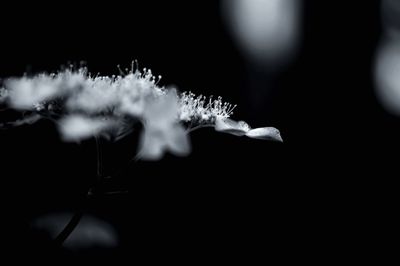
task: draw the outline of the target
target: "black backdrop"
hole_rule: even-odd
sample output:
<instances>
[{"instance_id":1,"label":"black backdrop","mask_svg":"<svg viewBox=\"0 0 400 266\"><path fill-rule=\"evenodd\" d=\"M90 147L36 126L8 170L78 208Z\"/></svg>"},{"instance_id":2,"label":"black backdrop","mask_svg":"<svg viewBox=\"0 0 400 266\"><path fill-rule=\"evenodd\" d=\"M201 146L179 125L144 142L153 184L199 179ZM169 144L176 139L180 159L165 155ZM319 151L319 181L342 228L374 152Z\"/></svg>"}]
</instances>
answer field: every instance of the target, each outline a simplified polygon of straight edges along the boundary
<instances>
[{"instance_id":1,"label":"black backdrop","mask_svg":"<svg viewBox=\"0 0 400 266\"><path fill-rule=\"evenodd\" d=\"M193 153L187 158L167 157L159 162L141 162L126 164L135 152L136 134L114 146L103 142L104 170L107 175L121 169L108 186L130 190L128 194L100 198L90 203L88 212L109 221L118 231L120 239L118 249L111 251L91 251L90 256L137 259L184 259L188 254L190 262L216 255L223 261L230 260L295 261L323 256L326 261L354 252L353 245L373 236L365 233L368 219L364 215L381 207L376 200L382 196L383 184L395 177L393 151L397 150L400 121L383 110L375 99L372 74L373 57L381 33L379 1L322 1L305 1L303 13L303 36L298 56L292 64L274 79L271 86L275 89L264 106L255 110L246 97L249 70L227 31L221 18L218 1L131 1L125 4L115 3L84 5L57 2L51 6L2 6L0 64L1 77L56 70L64 63L86 61L90 72L108 75L118 73L117 65L129 67L133 59L163 76L162 85L175 84L178 88L204 94L222 95L226 100L239 105L233 118L245 120L254 126L274 126L280 129L284 140L283 144L257 141L219 134L206 129L192 134ZM83 194L95 177L96 162L94 141L72 144L60 143L55 127L43 121L37 125L1 132L2 189L4 198L4 228L11 233L7 241L15 252L51 255L59 253L29 230L29 221L41 214L61 210L70 210L79 205Z\"/></svg>"}]
</instances>

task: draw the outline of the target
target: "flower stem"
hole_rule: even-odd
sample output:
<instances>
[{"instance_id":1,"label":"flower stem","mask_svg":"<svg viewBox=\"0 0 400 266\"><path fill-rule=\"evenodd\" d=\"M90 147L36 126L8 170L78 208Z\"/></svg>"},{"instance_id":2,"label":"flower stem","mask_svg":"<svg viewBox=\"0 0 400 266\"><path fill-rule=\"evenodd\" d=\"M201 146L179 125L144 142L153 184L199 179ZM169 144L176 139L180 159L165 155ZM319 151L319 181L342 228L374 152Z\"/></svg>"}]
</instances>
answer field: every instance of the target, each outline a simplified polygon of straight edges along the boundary
<instances>
[{"instance_id":1,"label":"flower stem","mask_svg":"<svg viewBox=\"0 0 400 266\"><path fill-rule=\"evenodd\" d=\"M212 124L202 124L204 125L199 125L192 128L189 128L186 132L186 133L190 133L194 131L202 128L213 127L215 126Z\"/></svg>"},{"instance_id":2,"label":"flower stem","mask_svg":"<svg viewBox=\"0 0 400 266\"><path fill-rule=\"evenodd\" d=\"M77 211L75 212L71 219L65 227L56 238L55 241L61 247L66 240L71 234L79 223L83 215L83 209L82 207Z\"/></svg>"},{"instance_id":3,"label":"flower stem","mask_svg":"<svg viewBox=\"0 0 400 266\"><path fill-rule=\"evenodd\" d=\"M101 146L100 140L98 136L95 136L96 151L97 161L97 176L96 180L97 184L95 185L99 185L98 182L99 184L102 180L102 157Z\"/></svg>"}]
</instances>

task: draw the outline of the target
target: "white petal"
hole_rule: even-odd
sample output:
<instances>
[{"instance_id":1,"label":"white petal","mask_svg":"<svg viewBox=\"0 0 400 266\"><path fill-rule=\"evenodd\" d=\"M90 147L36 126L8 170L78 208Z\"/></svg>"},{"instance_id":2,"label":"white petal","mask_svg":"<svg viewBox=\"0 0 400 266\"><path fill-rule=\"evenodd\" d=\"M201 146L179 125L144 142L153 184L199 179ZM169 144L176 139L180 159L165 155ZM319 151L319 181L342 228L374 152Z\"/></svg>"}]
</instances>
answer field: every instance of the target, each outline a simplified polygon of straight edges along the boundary
<instances>
[{"instance_id":1,"label":"white petal","mask_svg":"<svg viewBox=\"0 0 400 266\"><path fill-rule=\"evenodd\" d=\"M215 125L215 130L221 132L227 133L238 136L242 136L246 134L250 129L249 125L246 122L242 121L237 122L233 120L229 119L217 119Z\"/></svg>"},{"instance_id":2,"label":"white petal","mask_svg":"<svg viewBox=\"0 0 400 266\"><path fill-rule=\"evenodd\" d=\"M166 144L164 135L162 131L151 129L144 129L141 136L140 143L139 155L141 159L148 160L157 160L161 159L164 153L166 148Z\"/></svg>"},{"instance_id":3,"label":"white petal","mask_svg":"<svg viewBox=\"0 0 400 266\"><path fill-rule=\"evenodd\" d=\"M189 137L185 130L184 129L181 125L176 125L170 130L166 132L167 136L168 148L171 153L177 156L185 156L189 155L191 151L191 147Z\"/></svg>"},{"instance_id":4,"label":"white petal","mask_svg":"<svg viewBox=\"0 0 400 266\"><path fill-rule=\"evenodd\" d=\"M161 159L165 152L169 152L168 151L177 156L187 156L191 151L191 147L188 135L187 134L181 125L177 124L163 130L158 129L160 128L146 128L142 134L140 146L140 150L139 155L141 159L150 160L157 160Z\"/></svg>"},{"instance_id":5,"label":"white petal","mask_svg":"<svg viewBox=\"0 0 400 266\"><path fill-rule=\"evenodd\" d=\"M273 127L262 127L264 128L259 128L253 129L247 132L246 135L247 136L251 138L267 140L271 140L276 141L283 142L282 138L281 138L279 130Z\"/></svg>"},{"instance_id":6,"label":"white petal","mask_svg":"<svg viewBox=\"0 0 400 266\"><path fill-rule=\"evenodd\" d=\"M166 94L160 97L151 99L147 102L146 107L144 114L144 118L149 126L156 128L159 127L167 127L176 122L178 118L178 98L175 90L169 90Z\"/></svg>"},{"instance_id":7,"label":"white petal","mask_svg":"<svg viewBox=\"0 0 400 266\"><path fill-rule=\"evenodd\" d=\"M71 115L61 120L59 126L60 133L62 134L62 138L66 141L77 141L95 136L102 132L102 131L107 130L117 124L114 121L97 118L93 118L87 117L80 115Z\"/></svg>"}]
</instances>

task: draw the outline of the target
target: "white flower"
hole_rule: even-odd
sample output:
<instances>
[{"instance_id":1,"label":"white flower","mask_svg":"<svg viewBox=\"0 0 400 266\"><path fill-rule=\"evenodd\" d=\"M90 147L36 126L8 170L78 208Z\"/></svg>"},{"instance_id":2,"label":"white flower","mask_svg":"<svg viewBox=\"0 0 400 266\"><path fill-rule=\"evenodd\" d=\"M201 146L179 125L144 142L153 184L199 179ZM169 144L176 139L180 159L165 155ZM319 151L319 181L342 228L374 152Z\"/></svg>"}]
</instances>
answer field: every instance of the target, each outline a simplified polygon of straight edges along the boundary
<instances>
[{"instance_id":1,"label":"white flower","mask_svg":"<svg viewBox=\"0 0 400 266\"><path fill-rule=\"evenodd\" d=\"M56 80L50 75L41 74L33 77L13 78L6 81L6 87L8 90L8 98L10 105L16 109L27 110L32 110L34 107L34 105L40 102L49 100L59 96L62 91L59 88L59 80Z\"/></svg>"},{"instance_id":2,"label":"white flower","mask_svg":"<svg viewBox=\"0 0 400 266\"><path fill-rule=\"evenodd\" d=\"M59 125L59 129L61 134L64 141L78 141L92 137L101 134L101 133L110 129L116 126L116 122L111 120L107 120L103 118L93 118L80 115L70 115L60 120Z\"/></svg>"},{"instance_id":3,"label":"white flower","mask_svg":"<svg viewBox=\"0 0 400 266\"><path fill-rule=\"evenodd\" d=\"M233 120L229 119L217 119L215 125L215 130L221 132L232 134L238 136L245 136L256 139L269 140L283 142L283 140L280 134L279 130L273 127L265 127L253 129L249 126L246 122L242 121L237 122Z\"/></svg>"},{"instance_id":4,"label":"white flower","mask_svg":"<svg viewBox=\"0 0 400 266\"><path fill-rule=\"evenodd\" d=\"M151 98L161 96L165 94L164 89L157 86L157 83L161 76L159 76L157 82L155 77L152 74L151 70L146 70L146 68L143 74L140 71L132 72L122 78L121 76L118 81L118 86L119 104L117 107L117 111L121 113L127 114L133 116L138 117L142 116L145 106L147 98Z\"/></svg>"},{"instance_id":5,"label":"white flower","mask_svg":"<svg viewBox=\"0 0 400 266\"><path fill-rule=\"evenodd\" d=\"M162 97L156 98L147 103L144 114L144 130L141 137L139 156L144 159L151 160L158 160L168 151L177 156L185 156L189 154L191 149L189 139L187 134L183 127L177 122L178 109L178 104L176 92L175 90L170 90Z\"/></svg>"},{"instance_id":6,"label":"white flower","mask_svg":"<svg viewBox=\"0 0 400 266\"><path fill-rule=\"evenodd\" d=\"M118 95L116 85L111 78L105 77L97 77L95 78L87 78L80 89L72 91L71 92L66 102L66 106L69 110L74 111L83 111L89 113L97 113L105 110L115 105L118 101Z\"/></svg>"}]
</instances>

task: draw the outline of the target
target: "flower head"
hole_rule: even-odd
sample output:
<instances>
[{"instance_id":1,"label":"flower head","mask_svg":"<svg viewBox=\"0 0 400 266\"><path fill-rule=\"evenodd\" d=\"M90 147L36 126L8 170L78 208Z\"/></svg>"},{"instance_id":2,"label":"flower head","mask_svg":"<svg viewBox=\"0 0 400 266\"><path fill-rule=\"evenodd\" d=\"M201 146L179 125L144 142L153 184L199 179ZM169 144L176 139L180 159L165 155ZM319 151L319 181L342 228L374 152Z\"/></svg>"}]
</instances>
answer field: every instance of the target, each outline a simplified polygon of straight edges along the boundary
<instances>
[{"instance_id":1,"label":"flower head","mask_svg":"<svg viewBox=\"0 0 400 266\"><path fill-rule=\"evenodd\" d=\"M57 122L63 140L70 141L77 141L94 136L114 134L112 139L116 140L130 132L133 127L133 123L139 121L144 125L140 146L141 157L148 159L160 159L164 153L168 151L176 155L187 155L190 151L190 143L186 132L205 126L215 127L217 131L224 132L240 136L246 135L251 138L281 140L279 133L275 128L264 128L252 129L244 122L236 122L229 119L236 106L227 102L223 102L221 97L214 98L201 95L197 96L191 92L184 92L179 95L175 89L167 89L158 85L161 76L155 77L151 70L145 68L141 71L133 65L131 71L115 76L92 76L85 67L77 70L65 69L57 73L47 74L43 73L38 75L7 79L4 83L4 88L0 89L0 102L4 102L12 108L33 114L32 118L17 121L8 125L18 125L38 120L38 117L48 118Z\"/></svg>"}]
</instances>

